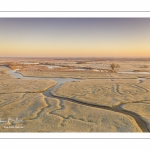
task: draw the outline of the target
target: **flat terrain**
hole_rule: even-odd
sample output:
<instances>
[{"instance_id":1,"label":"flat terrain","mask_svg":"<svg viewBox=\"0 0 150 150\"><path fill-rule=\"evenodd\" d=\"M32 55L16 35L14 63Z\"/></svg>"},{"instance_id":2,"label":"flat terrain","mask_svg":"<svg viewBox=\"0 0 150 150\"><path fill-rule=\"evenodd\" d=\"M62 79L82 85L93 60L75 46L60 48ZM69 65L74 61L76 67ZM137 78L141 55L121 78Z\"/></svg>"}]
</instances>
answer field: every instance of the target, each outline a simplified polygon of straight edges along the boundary
<instances>
[{"instance_id":1,"label":"flat terrain","mask_svg":"<svg viewBox=\"0 0 150 150\"><path fill-rule=\"evenodd\" d=\"M60 71L56 70L42 71L30 71L26 70L28 71L20 71L22 75L26 76L35 77L39 77L56 78L61 78L59 77L66 78L70 78L87 79L138 79L138 77L146 78L150 78L150 75L146 74L127 74L119 73L121 74L117 73L119 74L113 73L102 73L91 71Z\"/></svg>"},{"instance_id":2,"label":"flat terrain","mask_svg":"<svg viewBox=\"0 0 150 150\"><path fill-rule=\"evenodd\" d=\"M12 58L6 59L0 59L0 85L0 131L3 132L146 132L150 132L150 119L149 115L150 97L150 60L120 60L78 59L34 59L18 58L14 59ZM77 78L80 80L70 82L67 78ZM16 76L17 72L23 75L20 79ZM115 64L115 68L111 68L111 64ZM13 75L9 70L14 70Z\"/></svg>"},{"instance_id":3,"label":"flat terrain","mask_svg":"<svg viewBox=\"0 0 150 150\"><path fill-rule=\"evenodd\" d=\"M103 110L86 106L81 105L70 102L65 101L61 101L57 99L51 98L46 98L40 94L15 94L12 96L12 94L5 94L1 99L9 102L9 103L1 105L0 114L4 121L10 118L10 121L5 123L1 123L0 128L0 132L141 132L141 130L138 126L133 118L125 115L107 110ZM13 98L14 102L10 102L10 96ZM13 127L15 126L15 128L6 128L10 126ZM16 116L19 118L17 122Z\"/></svg>"},{"instance_id":4,"label":"flat terrain","mask_svg":"<svg viewBox=\"0 0 150 150\"><path fill-rule=\"evenodd\" d=\"M123 103L135 102L145 100L149 100L150 94L150 81L148 80L141 84L138 80L112 80L114 81L106 80L83 80L79 82L72 82L66 83L59 87L53 90L52 93L53 95L65 98L68 98L87 103L102 106L107 106L112 107L120 104Z\"/></svg>"},{"instance_id":5,"label":"flat terrain","mask_svg":"<svg viewBox=\"0 0 150 150\"><path fill-rule=\"evenodd\" d=\"M0 81L0 94L15 93L38 93L42 92L55 85L58 82L51 80L34 80L18 79L7 79L3 80L5 79L1 80Z\"/></svg>"}]
</instances>

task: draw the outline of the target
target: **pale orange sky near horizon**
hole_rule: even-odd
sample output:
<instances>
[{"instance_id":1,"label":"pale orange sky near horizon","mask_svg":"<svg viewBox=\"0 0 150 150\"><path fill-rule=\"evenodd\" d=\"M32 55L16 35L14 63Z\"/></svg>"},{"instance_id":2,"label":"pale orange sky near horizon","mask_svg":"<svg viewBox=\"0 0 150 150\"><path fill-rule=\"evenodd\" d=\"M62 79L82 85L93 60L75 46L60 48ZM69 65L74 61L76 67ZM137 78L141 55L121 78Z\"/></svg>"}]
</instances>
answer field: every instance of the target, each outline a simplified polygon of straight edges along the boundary
<instances>
[{"instance_id":1,"label":"pale orange sky near horizon","mask_svg":"<svg viewBox=\"0 0 150 150\"><path fill-rule=\"evenodd\" d=\"M0 42L1 40L0 49L0 56L5 57L41 57L150 57L150 19L132 18L129 19L125 18L75 18L40 18L29 18L17 19L9 18L5 19L0 17Z\"/></svg>"}]
</instances>

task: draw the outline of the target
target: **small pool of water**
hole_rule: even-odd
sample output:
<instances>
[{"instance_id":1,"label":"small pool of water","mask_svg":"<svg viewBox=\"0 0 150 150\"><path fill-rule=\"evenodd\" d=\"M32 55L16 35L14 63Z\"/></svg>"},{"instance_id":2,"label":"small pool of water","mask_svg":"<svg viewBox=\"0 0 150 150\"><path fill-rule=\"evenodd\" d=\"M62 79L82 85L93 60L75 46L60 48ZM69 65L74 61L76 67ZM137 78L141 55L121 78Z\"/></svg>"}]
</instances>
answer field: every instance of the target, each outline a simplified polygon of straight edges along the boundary
<instances>
[{"instance_id":1,"label":"small pool of water","mask_svg":"<svg viewBox=\"0 0 150 150\"><path fill-rule=\"evenodd\" d=\"M61 66L49 65L44 65L42 66L46 66L51 69L56 68L61 68Z\"/></svg>"},{"instance_id":2,"label":"small pool of water","mask_svg":"<svg viewBox=\"0 0 150 150\"><path fill-rule=\"evenodd\" d=\"M24 78L22 75L22 74L16 72L16 70L11 70L7 72L7 73L11 75L15 78Z\"/></svg>"},{"instance_id":3,"label":"small pool of water","mask_svg":"<svg viewBox=\"0 0 150 150\"><path fill-rule=\"evenodd\" d=\"M58 68L66 68L64 67L53 65L44 65L42 66L46 66L51 69ZM88 70L90 69L80 68L74 68L69 70L74 70L81 71Z\"/></svg>"},{"instance_id":4,"label":"small pool of water","mask_svg":"<svg viewBox=\"0 0 150 150\"><path fill-rule=\"evenodd\" d=\"M0 68L9 69L9 70L11 69L6 66L0 66Z\"/></svg>"},{"instance_id":5,"label":"small pool of water","mask_svg":"<svg viewBox=\"0 0 150 150\"><path fill-rule=\"evenodd\" d=\"M89 70L87 69L78 68L76 69L72 69L75 70L80 71Z\"/></svg>"},{"instance_id":6,"label":"small pool of water","mask_svg":"<svg viewBox=\"0 0 150 150\"><path fill-rule=\"evenodd\" d=\"M27 62L24 62L20 64L28 64L26 65L31 64L35 64L35 65L40 63Z\"/></svg>"},{"instance_id":7,"label":"small pool of water","mask_svg":"<svg viewBox=\"0 0 150 150\"><path fill-rule=\"evenodd\" d=\"M127 72L117 72L121 74L121 73L124 74L150 74L150 72L137 72L129 71Z\"/></svg>"}]
</instances>

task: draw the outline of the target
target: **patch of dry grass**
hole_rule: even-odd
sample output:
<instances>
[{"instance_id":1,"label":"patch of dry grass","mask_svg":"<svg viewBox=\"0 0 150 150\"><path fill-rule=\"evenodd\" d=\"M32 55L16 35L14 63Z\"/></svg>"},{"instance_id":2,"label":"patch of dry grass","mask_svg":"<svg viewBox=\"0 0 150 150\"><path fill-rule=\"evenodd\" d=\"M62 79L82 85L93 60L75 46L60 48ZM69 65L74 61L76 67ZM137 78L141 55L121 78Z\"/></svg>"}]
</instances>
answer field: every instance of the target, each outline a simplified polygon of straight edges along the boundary
<instances>
[{"instance_id":1,"label":"patch of dry grass","mask_svg":"<svg viewBox=\"0 0 150 150\"><path fill-rule=\"evenodd\" d=\"M149 100L150 94L150 81L145 81L144 83L140 84L138 80L116 80L112 81L106 80L83 80L79 82L72 82L66 83L61 86L60 87L53 90L52 93L53 95L62 97L66 98L65 97L75 100L88 103L89 104L99 105L104 106L108 106L110 107L118 105L122 103L134 102L136 101Z\"/></svg>"},{"instance_id":2,"label":"patch of dry grass","mask_svg":"<svg viewBox=\"0 0 150 150\"><path fill-rule=\"evenodd\" d=\"M44 102L43 96L39 94L27 94L20 99L19 99L14 102L2 107L0 114L1 117L6 119L9 116L13 118L17 117L20 119L22 118L23 122L19 123L14 123L12 122L8 123L4 123L0 125L0 131L5 132L142 132L138 126L133 118L119 113L101 109L91 107L78 104L71 102L65 101L61 101L55 98L46 98ZM15 128L2 128L5 126L22 126L24 127L19 129ZM5 95L5 99L9 95Z\"/></svg>"},{"instance_id":3,"label":"patch of dry grass","mask_svg":"<svg viewBox=\"0 0 150 150\"><path fill-rule=\"evenodd\" d=\"M42 92L51 87L55 85L58 82L51 80L35 80L19 79L8 79L6 80L0 80L0 92L1 94L12 93L24 93L28 92L26 93Z\"/></svg>"}]
</instances>

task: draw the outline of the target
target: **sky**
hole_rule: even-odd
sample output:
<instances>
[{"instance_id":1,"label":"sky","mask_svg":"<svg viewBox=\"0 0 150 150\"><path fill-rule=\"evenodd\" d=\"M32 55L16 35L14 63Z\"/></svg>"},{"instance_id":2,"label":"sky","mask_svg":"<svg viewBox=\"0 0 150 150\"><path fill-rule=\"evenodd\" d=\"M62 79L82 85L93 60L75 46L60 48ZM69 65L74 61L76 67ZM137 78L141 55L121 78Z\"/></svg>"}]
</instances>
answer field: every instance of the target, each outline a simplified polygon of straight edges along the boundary
<instances>
[{"instance_id":1,"label":"sky","mask_svg":"<svg viewBox=\"0 0 150 150\"><path fill-rule=\"evenodd\" d=\"M0 18L0 57L150 57L150 18Z\"/></svg>"}]
</instances>

